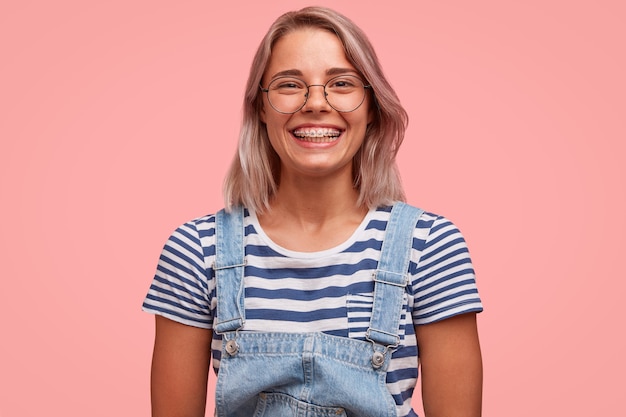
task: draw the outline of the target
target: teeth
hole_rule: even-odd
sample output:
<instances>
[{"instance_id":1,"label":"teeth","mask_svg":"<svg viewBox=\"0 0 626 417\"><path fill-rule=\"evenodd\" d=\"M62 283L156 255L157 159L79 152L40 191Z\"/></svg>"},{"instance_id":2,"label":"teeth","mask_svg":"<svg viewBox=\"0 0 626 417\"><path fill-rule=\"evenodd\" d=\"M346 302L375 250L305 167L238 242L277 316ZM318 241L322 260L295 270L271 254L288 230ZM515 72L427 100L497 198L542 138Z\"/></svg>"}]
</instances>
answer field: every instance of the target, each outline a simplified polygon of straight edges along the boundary
<instances>
[{"instance_id":1,"label":"teeth","mask_svg":"<svg viewBox=\"0 0 626 417\"><path fill-rule=\"evenodd\" d=\"M341 133L338 129L324 128L319 128L317 129L299 129L294 131L293 133L296 137L301 138L323 138L327 137L334 138L338 137Z\"/></svg>"}]
</instances>

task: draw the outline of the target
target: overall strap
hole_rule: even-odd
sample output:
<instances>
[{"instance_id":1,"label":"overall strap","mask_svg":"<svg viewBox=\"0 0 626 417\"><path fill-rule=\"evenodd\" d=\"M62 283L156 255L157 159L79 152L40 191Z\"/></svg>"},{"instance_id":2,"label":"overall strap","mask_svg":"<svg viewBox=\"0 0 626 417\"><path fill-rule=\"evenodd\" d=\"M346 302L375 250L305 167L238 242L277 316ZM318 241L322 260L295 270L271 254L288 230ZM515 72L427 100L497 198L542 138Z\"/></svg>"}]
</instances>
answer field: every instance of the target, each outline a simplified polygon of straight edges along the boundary
<instances>
[{"instance_id":1,"label":"overall strap","mask_svg":"<svg viewBox=\"0 0 626 417\"><path fill-rule=\"evenodd\" d=\"M408 270L413 239L413 235L417 222L423 211L402 202L397 202L392 208L381 250L381 257L374 275L375 286L374 293L374 299L370 324L366 334L367 340L386 347L395 347L400 343L399 329L405 291L409 279Z\"/></svg>"},{"instance_id":2,"label":"overall strap","mask_svg":"<svg viewBox=\"0 0 626 417\"><path fill-rule=\"evenodd\" d=\"M229 213L222 209L216 215L215 223L216 237L216 252L213 267L216 278L217 310L216 322L214 326L215 333L222 333L236 330L242 327L245 321L244 294L244 271L245 265L243 207L237 206Z\"/></svg>"}]
</instances>

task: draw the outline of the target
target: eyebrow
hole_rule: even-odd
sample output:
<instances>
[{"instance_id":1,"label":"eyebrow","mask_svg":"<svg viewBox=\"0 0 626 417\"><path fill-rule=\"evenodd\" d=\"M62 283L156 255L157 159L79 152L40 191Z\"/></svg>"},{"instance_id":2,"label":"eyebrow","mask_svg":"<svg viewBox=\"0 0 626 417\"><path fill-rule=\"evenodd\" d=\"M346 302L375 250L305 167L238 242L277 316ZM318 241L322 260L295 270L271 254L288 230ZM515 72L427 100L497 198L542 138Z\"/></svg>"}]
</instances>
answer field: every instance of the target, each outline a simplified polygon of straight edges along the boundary
<instances>
[{"instance_id":1,"label":"eyebrow","mask_svg":"<svg viewBox=\"0 0 626 417\"><path fill-rule=\"evenodd\" d=\"M330 76L339 75L348 73L359 74L355 69L348 68L344 68L334 67L326 70L325 75ZM274 79L278 77L287 76L301 76L305 75L300 70L296 69L289 69L287 70L281 71L273 75L270 79Z\"/></svg>"}]
</instances>

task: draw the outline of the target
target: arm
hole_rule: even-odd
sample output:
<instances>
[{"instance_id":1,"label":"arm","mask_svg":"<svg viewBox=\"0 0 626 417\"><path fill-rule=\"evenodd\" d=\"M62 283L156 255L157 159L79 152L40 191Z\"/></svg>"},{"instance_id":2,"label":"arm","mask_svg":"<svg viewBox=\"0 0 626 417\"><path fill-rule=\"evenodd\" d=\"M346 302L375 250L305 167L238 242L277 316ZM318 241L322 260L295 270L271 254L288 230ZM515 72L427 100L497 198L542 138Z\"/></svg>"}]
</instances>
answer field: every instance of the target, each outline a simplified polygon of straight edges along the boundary
<instances>
[{"instance_id":1,"label":"arm","mask_svg":"<svg viewBox=\"0 0 626 417\"><path fill-rule=\"evenodd\" d=\"M208 376L211 352L212 331L185 325L157 315L155 343L152 364L151 383L152 417L204 417L206 404Z\"/></svg>"},{"instance_id":2,"label":"arm","mask_svg":"<svg viewBox=\"0 0 626 417\"><path fill-rule=\"evenodd\" d=\"M482 393L482 362L477 330L476 317L475 313L467 313L429 324L416 326L416 333L419 347L422 378L422 393L425 417L481 417Z\"/></svg>"}]
</instances>

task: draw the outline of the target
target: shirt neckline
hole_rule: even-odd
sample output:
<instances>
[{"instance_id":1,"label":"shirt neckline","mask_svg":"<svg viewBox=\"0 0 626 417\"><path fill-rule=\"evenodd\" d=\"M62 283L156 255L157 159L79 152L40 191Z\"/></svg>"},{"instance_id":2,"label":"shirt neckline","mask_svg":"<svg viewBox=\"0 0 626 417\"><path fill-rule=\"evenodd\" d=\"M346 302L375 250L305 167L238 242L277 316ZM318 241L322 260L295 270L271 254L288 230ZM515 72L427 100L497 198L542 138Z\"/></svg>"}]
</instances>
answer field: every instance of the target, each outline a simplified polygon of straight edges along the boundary
<instances>
[{"instance_id":1,"label":"shirt neckline","mask_svg":"<svg viewBox=\"0 0 626 417\"><path fill-rule=\"evenodd\" d=\"M376 209L369 209L361 222L348 239L338 245L321 251L309 252L303 252L290 250L279 245L272 240L265 232L261 226L254 210L247 209L249 216L246 217L247 222L254 227L255 231L264 242L268 246L273 250L287 257L303 259L314 259L327 257L341 252L353 245L357 241L357 237L365 230L371 219Z\"/></svg>"}]
</instances>

